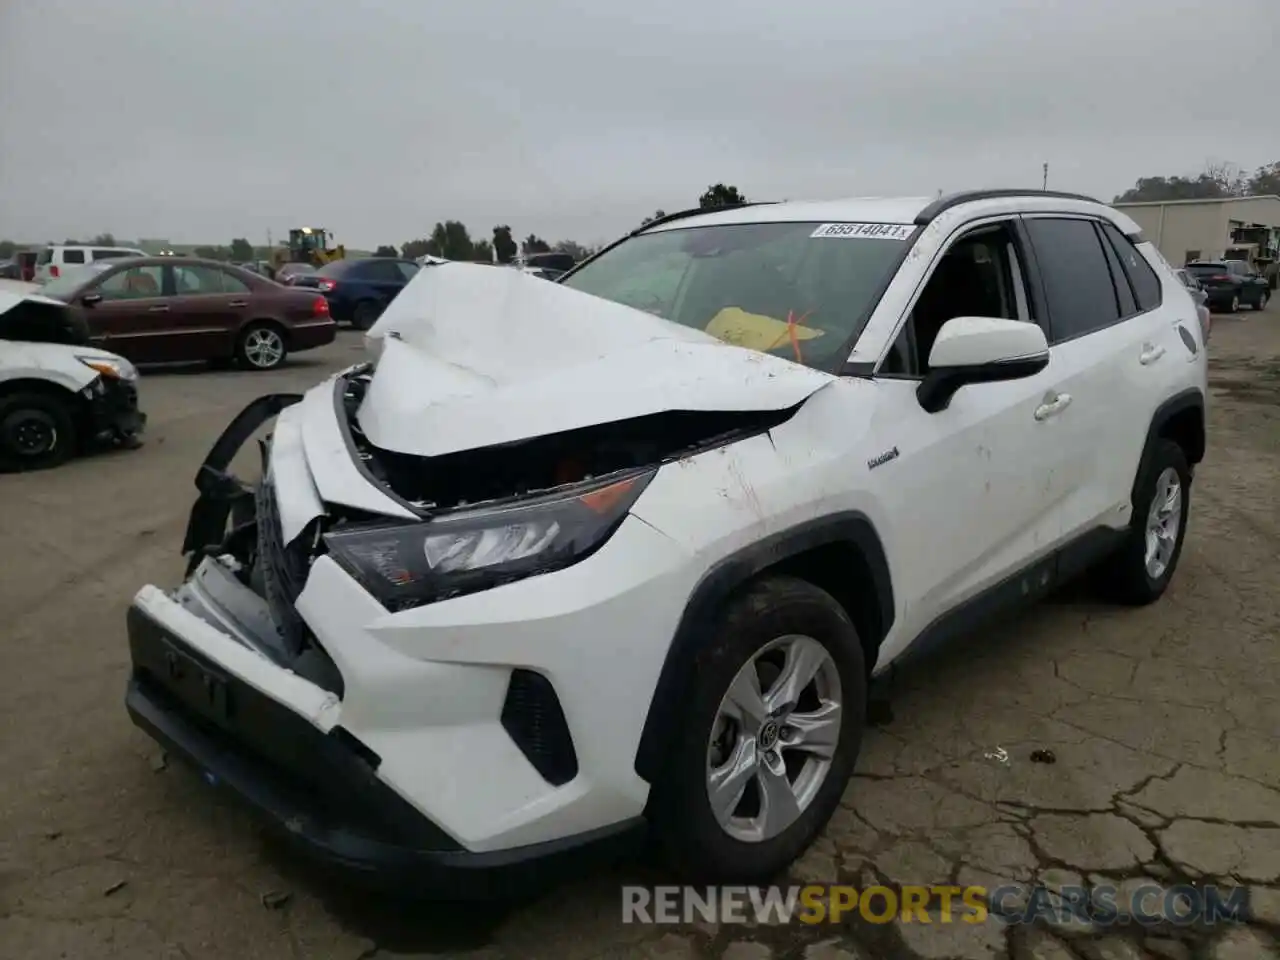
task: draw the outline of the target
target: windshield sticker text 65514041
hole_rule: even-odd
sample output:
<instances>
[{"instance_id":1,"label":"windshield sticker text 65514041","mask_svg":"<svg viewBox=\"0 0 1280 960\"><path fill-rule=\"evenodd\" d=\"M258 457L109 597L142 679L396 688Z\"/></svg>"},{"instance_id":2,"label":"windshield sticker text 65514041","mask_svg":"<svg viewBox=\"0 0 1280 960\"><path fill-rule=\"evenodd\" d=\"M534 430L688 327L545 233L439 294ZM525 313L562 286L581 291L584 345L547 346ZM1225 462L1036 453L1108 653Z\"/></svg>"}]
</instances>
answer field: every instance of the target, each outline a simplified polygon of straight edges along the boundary
<instances>
[{"instance_id":1,"label":"windshield sticker text 65514041","mask_svg":"<svg viewBox=\"0 0 1280 960\"><path fill-rule=\"evenodd\" d=\"M810 238L878 239L901 241L908 240L914 228L906 224L884 223L825 223L816 228Z\"/></svg>"}]
</instances>

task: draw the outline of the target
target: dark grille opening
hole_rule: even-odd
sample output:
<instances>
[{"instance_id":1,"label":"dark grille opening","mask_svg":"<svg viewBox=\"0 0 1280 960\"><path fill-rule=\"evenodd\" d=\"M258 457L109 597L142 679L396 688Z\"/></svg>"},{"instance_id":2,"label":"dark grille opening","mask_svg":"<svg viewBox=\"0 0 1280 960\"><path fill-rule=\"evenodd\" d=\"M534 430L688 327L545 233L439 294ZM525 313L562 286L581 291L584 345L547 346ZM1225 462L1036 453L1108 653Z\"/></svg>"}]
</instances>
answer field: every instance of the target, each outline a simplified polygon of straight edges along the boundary
<instances>
[{"instance_id":1,"label":"dark grille opening","mask_svg":"<svg viewBox=\"0 0 1280 960\"><path fill-rule=\"evenodd\" d=\"M295 659L290 666L295 672L341 697L344 692L342 677L332 660L319 644L294 605L306 582L310 567L307 551L311 531L308 527L290 546L283 543L279 512L273 485L265 480L258 485L256 497L257 523L257 562L261 573L263 592L275 624L286 649Z\"/></svg>"},{"instance_id":2,"label":"dark grille opening","mask_svg":"<svg viewBox=\"0 0 1280 960\"><path fill-rule=\"evenodd\" d=\"M517 746L548 783L558 787L573 780L578 772L578 763L571 736L561 705L550 681L539 673L522 669L516 669L512 672L501 716L502 725Z\"/></svg>"}]
</instances>

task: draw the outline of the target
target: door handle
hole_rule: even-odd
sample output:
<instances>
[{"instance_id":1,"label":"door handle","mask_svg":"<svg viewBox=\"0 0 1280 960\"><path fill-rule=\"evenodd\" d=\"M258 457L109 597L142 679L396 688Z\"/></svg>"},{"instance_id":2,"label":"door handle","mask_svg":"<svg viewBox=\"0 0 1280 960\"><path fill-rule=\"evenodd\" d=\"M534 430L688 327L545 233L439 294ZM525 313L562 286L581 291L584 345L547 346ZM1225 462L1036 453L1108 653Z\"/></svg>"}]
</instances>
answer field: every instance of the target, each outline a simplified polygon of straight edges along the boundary
<instances>
[{"instance_id":1,"label":"door handle","mask_svg":"<svg viewBox=\"0 0 1280 960\"><path fill-rule=\"evenodd\" d=\"M1163 346L1154 346L1150 344L1146 344L1140 358L1140 363L1144 365L1148 365L1158 360L1165 354L1166 350Z\"/></svg>"},{"instance_id":2,"label":"door handle","mask_svg":"<svg viewBox=\"0 0 1280 960\"><path fill-rule=\"evenodd\" d=\"M242 308L248 306L248 300L236 300L231 302L227 305L232 308Z\"/></svg>"},{"instance_id":3,"label":"door handle","mask_svg":"<svg viewBox=\"0 0 1280 960\"><path fill-rule=\"evenodd\" d=\"M167 305L157 305L149 308L149 312L168 312L171 308Z\"/></svg>"},{"instance_id":4,"label":"door handle","mask_svg":"<svg viewBox=\"0 0 1280 960\"><path fill-rule=\"evenodd\" d=\"M1044 421L1060 413L1070 405L1072 398L1069 394L1059 393L1051 400L1037 407L1034 413L1035 420Z\"/></svg>"}]
</instances>

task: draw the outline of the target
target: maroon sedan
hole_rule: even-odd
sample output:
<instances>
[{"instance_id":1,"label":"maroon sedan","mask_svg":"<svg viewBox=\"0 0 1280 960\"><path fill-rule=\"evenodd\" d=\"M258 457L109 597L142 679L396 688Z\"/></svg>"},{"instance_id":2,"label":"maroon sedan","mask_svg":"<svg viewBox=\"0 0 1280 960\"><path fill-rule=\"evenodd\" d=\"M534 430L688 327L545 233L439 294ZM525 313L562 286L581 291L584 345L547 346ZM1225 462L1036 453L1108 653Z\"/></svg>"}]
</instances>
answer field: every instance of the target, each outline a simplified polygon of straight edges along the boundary
<instances>
[{"instance_id":1,"label":"maroon sedan","mask_svg":"<svg viewBox=\"0 0 1280 960\"><path fill-rule=\"evenodd\" d=\"M76 309L96 344L138 363L235 360L250 370L268 370L282 365L288 353L333 343L336 328L325 298L317 293L286 288L251 272L216 261L176 257L137 258L105 261L69 272L41 287L39 294L61 300Z\"/></svg>"}]
</instances>

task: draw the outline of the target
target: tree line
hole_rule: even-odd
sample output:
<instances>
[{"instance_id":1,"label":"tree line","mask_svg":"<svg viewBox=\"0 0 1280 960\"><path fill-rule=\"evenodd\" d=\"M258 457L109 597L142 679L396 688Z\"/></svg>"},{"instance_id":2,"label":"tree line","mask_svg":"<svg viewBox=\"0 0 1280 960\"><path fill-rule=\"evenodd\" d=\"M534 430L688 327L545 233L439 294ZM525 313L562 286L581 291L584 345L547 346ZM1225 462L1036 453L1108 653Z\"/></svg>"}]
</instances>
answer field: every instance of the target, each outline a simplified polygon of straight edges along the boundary
<instances>
[{"instance_id":1,"label":"tree line","mask_svg":"<svg viewBox=\"0 0 1280 960\"><path fill-rule=\"evenodd\" d=\"M465 224L457 220L437 222L429 235L397 245L389 244L378 245L373 256L413 259L428 255L450 260L508 264L515 262L519 256L550 252L568 253L578 262L593 254L595 249L571 240L562 240L551 243L532 233L519 242L514 237L512 227L504 224L493 227L490 237L472 238ZM251 244L246 238L235 238L225 245L209 245L194 247L191 254L206 259L239 262L271 259L272 249ZM697 201L700 210L745 204L748 199L734 186L718 183L707 188ZM67 239L64 243L97 246L132 246L137 244L120 242L110 233L101 233L87 240ZM0 241L0 259L10 258L20 246L11 241ZM667 216L660 208L652 215L643 219L639 226L644 226Z\"/></svg>"},{"instance_id":2,"label":"tree line","mask_svg":"<svg viewBox=\"0 0 1280 960\"><path fill-rule=\"evenodd\" d=\"M1246 174L1239 167L1228 163L1210 164L1201 172L1195 175L1154 176L1138 178L1133 187L1114 197L1114 203L1230 198L1255 195L1280 195L1280 160L1258 168L1253 174Z\"/></svg>"}]
</instances>

